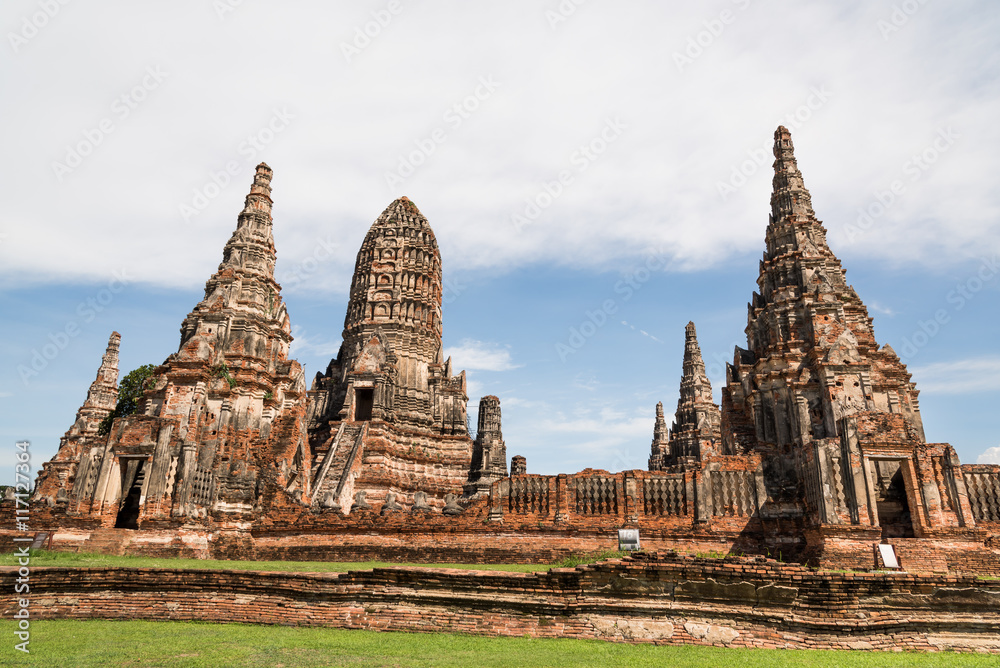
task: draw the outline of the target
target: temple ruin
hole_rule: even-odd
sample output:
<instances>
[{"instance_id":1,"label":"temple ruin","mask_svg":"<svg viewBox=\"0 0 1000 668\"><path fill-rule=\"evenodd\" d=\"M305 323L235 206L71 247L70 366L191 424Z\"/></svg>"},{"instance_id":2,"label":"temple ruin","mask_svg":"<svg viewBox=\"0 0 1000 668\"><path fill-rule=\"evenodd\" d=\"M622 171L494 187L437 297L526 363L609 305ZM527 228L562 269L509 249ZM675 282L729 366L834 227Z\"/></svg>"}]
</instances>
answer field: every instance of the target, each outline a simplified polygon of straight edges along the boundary
<instances>
[{"instance_id":1,"label":"temple ruin","mask_svg":"<svg viewBox=\"0 0 1000 668\"><path fill-rule=\"evenodd\" d=\"M275 277L270 169L261 163L218 270L207 282L204 298L182 323L180 346L160 367L134 415L116 419L106 437L96 427L116 406L119 336L114 333L78 418L39 477L33 500L47 509L42 521L76 549L97 545L117 526L116 550L176 555L332 559L375 555L403 560L542 560L611 545L616 528L639 528L646 547L771 555L827 567L870 568L882 565L876 545L889 543L903 560L927 570L1000 574L1000 466L961 465L953 446L925 441L915 383L892 348L877 344L868 312L830 248L795 160L790 133L780 126L774 134L774 177L764 254L748 310L746 348L737 347L727 368L720 406L714 402L693 323L687 324L678 404L670 429L661 403L656 406L648 470L542 475L527 474L525 457L513 457L508 474L499 397L481 398L475 440L467 433L467 377L443 357L441 256L428 221L406 197L393 201L371 226L357 256L339 354L307 389L301 366L288 358L291 326Z\"/></svg>"},{"instance_id":2,"label":"temple ruin","mask_svg":"<svg viewBox=\"0 0 1000 668\"><path fill-rule=\"evenodd\" d=\"M459 491L469 475L473 444L466 431L466 372L453 373L451 359L444 359L442 341L442 274L440 254L428 221L405 196L393 202L371 226L357 255L340 350L323 375L318 373L308 394L308 426L310 446L316 463L313 473L313 503L349 512L358 489L358 501L383 503L391 494L396 503L411 504L419 491L431 506L442 508L446 494Z\"/></svg>"}]
</instances>

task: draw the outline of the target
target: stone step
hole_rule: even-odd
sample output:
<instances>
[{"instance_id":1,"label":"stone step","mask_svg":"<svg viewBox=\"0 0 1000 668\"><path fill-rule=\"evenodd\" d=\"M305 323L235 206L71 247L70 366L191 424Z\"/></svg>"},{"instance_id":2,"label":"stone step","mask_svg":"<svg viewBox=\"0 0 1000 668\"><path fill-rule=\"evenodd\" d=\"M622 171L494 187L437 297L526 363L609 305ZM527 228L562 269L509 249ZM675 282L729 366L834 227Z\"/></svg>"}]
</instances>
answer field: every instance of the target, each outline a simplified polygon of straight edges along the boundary
<instances>
[{"instance_id":1,"label":"stone step","mask_svg":"<svg viewBox=\"0 0 1000 668\"><path fill-rule=\"evenodd\" d=\"M327 471L319 486L314 491L314 499L320 503L327 493L336 493L347 467L356 442L363 429L363 425L354 425L348 424L345 428L334 451L332 451L333 458Z\"/></svg>"}]
</instances>

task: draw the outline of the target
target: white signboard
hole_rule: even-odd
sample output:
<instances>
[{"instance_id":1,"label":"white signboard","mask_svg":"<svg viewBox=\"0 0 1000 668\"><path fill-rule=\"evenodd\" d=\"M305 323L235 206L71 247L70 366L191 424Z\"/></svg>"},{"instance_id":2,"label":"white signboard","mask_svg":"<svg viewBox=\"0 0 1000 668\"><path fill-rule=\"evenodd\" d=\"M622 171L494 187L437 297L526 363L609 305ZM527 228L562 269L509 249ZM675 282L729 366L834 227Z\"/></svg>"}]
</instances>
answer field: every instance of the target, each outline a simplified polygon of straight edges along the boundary
<instances>
[{"instance_id":1,"label":"white signboard","mask_svg":"<svg viewBox=\"0 0 1000 668\"><path fill-rule=\"evenodd\" d=\"M635 551L640 549L640 544L639 529L621 529L618 531L619 543L619 551Z\"/></svg>"},{"instance_id":2,"label":"white signboard","mask_svg":"<svg viewBox=\"0 0 1000 668\"><path fill-rule=\"evenodd\" d=\"M889 544L879 544L878 546L884 566L887 568L892 568L896 569L900 568L899 563L896 557L893 546Z\"/></svg>"}]
</instances>

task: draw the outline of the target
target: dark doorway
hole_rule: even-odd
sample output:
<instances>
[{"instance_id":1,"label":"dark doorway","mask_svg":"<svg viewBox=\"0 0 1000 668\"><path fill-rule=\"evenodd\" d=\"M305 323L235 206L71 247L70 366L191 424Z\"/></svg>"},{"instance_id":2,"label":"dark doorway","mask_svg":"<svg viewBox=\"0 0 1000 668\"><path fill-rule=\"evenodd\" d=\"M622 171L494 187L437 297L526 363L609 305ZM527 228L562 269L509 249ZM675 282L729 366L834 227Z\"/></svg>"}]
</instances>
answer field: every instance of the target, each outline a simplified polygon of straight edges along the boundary
<instances>
[{"instance_id":1,"label":"dark doorway","mask_svg":"<svg viewBox=\"0 0 1000 668\"><path fill-rule=\"evenodd\" d=\"M355 421L367 421L372 419L373 400L374 390L371 388L355 388Z\"/></svg>"},{"instance_id":2,"label":"dark doorway","mask_svg":"<svg viewBox=\"0 0 1000 668\"><path fill-rule=\"evenodd\" d=\"M875 488L877 499L877 511L883 539L896 538L908 538L914 535L901 464L900 460L876 460L872 462L876 477Z\"/></svg>"},{"instance_id":3,"label":"dark doorway","mask_svg":"<svg viewBox=\"0 0 1000 668\"><path fill-rule=\"evenodd\" d=\"M138 529L137 523L140 511L140 504L141 492L145 474L144 464L145 460L137 459L121 460L120 464L122 473L122 500L115 524L115 528Z\"/></svg>"}]
</instances>

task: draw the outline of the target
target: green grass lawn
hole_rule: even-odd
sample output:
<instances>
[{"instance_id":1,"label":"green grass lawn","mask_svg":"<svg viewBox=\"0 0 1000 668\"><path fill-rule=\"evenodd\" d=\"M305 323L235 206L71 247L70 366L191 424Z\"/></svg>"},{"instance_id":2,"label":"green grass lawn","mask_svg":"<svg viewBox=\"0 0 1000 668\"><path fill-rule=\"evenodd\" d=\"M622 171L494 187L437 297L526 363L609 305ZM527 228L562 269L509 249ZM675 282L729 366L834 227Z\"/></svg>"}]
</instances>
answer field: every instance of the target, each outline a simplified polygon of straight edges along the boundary
<instances>
[{"instance_id":1,"label":"green grass lawn","mask_svg":"<svg viewBox=\"0 0 1000 668\"><path fill-rule=\"evenodd\" d=\"M819 668L997 666L997 656L948 653L928 654L798 650L746 650L689 646L663 647L565 639L498 638L447 634L416 634L232 624L227 625L186 622L58 621L35 621L31 626L30 656L13 650L12 633L1 633L5 640L0 648L0 665L47 666L127 666L131 667L218 666L284 668L318 666L476 667L481 666L668 666L678 668L709 666L715 668L799 666ZM6 620L0 628L13 626Z\"/></svg>"},{"instance_id":2,"label":"green grass lawn","mask_svg":"<svg viewBox=\"0 0 1000 668\"><path fill-rule=\"evenodd\" d=\"M347 562L291 561L240 561L162 558L134 556L121 556L87 553L32 550L30 554L31 566L91 567L176 568L202 569L249 570L295 572L346 572L350 570L369 570L373 568L395 566L407 566L524 572L546 571L554 567L567 567L622 555L618 552L607 552L568 558L555 564L416 564L377 562ZM0 566L17 566L17 557L12 553L0 554Z\"/></svg>"}]
</instances>

